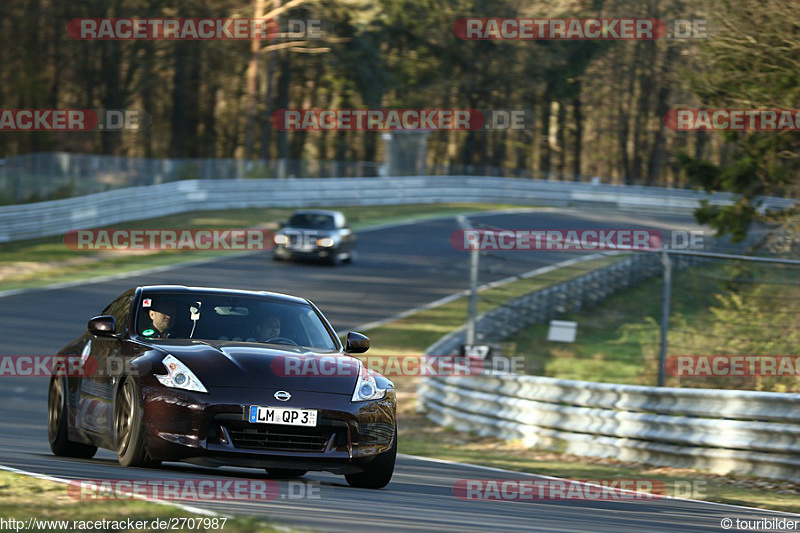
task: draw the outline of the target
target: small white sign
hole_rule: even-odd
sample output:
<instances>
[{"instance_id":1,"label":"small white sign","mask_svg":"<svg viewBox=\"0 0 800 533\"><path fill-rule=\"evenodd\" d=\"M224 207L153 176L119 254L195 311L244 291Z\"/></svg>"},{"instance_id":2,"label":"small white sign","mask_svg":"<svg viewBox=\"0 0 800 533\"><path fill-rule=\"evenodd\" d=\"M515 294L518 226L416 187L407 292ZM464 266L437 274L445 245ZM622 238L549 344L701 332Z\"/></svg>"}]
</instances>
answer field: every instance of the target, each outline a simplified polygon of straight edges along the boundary
<instances>
[{"instance_id":1,"label":"small white sign","mask_svg":"<svg viewBox=\"0 0 800 533\"><path fill-rule=\"evenodd\" d=\"M480 359L484 360L488 358L491 353L491 346L485 345L473 345L465 344L463 346L462 353L467 357L471 357Z\"/></svg>"},{"instance_id":2,"label":"small white sign","mask_svg":"<svg viewBox=\"0 0 800 533\"><path fill-rule=\"evenodd\" d=\"M571 321L567 321L551 320L547 339L548 341L563 342L568 342L570 343L575 342L577 330L577 322Z\"/></svg>"}]
</instances>

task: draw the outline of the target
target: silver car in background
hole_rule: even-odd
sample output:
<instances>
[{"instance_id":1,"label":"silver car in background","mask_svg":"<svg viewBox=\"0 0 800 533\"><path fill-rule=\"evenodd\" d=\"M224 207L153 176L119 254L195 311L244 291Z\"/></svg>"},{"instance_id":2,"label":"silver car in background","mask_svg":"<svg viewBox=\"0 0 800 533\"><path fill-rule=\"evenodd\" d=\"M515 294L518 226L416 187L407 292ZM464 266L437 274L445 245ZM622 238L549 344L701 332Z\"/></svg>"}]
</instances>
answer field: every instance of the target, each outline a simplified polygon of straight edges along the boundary
<instances>
[{"instance_id":1,"label":"silver car in background","mask_svg":"<svg viewBox=\"0 0 800 533\"><path fill-rule=\"evenodd\" d=\"M355 255L356 236L348 225L345 216L340 211L308 209L296 211L289 220L281 224L281 228L275 233L274 240L275 244L273 257L275 260L296 259L320 260L335 265L345 262L353 262Z\"/></svg>"}]
</instances>

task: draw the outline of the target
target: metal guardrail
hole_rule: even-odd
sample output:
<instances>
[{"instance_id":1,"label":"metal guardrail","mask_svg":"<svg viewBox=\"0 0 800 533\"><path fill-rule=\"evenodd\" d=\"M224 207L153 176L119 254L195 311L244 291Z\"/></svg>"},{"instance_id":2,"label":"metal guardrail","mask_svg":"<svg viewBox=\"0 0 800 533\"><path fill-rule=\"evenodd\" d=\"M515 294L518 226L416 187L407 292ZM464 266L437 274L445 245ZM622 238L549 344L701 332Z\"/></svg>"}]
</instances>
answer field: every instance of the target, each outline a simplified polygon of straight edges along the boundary
<instances>
[{"instance_id":1,"label":"metal guardrail","mask_svg":"<svg viewBox=\"0 0 800 533\"><path fill-rule=\"evenodd\" d=\"M605 457L666 466L700 468L720 473L739 473L800 481L800 411L796 407L800 394L726 390L666 388L577 381L518 374L490 375L424 377L418 391L419 408L437 423L483 435L521 441L528 446L588 456ZM562 313L578 310L644 278L661 272L656 254L634 254L619 262L517 298L478 317L476 330L479 343L494 342L513 335L528 325L546 322ZM458 354L466 338L465 327L446 335L425 352L430 356ZM685 268L702 258L675 256L675 268Z\"/></svg>"},{"instance_id":2,"label":"metal guardrail","mask_svg":"<svg viewBox=\"0 0 800 533\"><path fill-rule=\"evenodd\" d=\"M188 180L144 187L127 188L68 199L0 207L0 242L57 235L73 229L97 228L128 221L193 211L253 207L348 206L452 202L475 203L498 203L525 206L597 206L617 209L688 213L697 208L703 199L718 205L730 204L734 198L731 194L713 194L677 189L546 181L525 179L458 176L422 176L418 177L319 179L315 178L218 180ZM777 209L794 205L794 200L775 198L763 198L762 209Z\"/></svg>"},{"instance_id":3,"label":"metal guardrail","mask_svg":"<svg viewBox=\"0 0 800 533\"><path fill-rule=\"evenodd\" d=\"M651 464L705 469L722 474L735 473L798 481L800 477L800 413L794 406L800 399L800 394L700 389L660 388L563 380L543 376L492 376L425 378L419 392L420 403L434 422L461 430L511 440L520 439L527 446L586 456L605 457Z\"/></svg>"}]
</instances>

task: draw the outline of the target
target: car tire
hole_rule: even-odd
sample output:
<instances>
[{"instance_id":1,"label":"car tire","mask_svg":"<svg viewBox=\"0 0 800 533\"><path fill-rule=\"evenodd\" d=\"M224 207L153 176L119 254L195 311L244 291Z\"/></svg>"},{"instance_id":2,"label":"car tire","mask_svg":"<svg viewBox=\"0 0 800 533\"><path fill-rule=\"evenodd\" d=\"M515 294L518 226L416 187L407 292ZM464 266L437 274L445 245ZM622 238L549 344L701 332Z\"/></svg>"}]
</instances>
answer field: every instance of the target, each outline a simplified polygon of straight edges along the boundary
<instances>
[{"instance_id":1,"label":"car tire","mask_svg":"<svg viewBox=\"0 0 800 533\"><path fill-rule=\"evenodd\" d=\"M119 463L123 466L130 467L155 467L160 465L160 461L155 460L149 456L144 441L144 430L142 422L142 409L139 396L138 386L134 378L129 377L124 380L122 385L119 389L114 404L114 440L116 444Z\"/></svg>"},{"instance_id":2,"label":"car tire","mask_svg":"<svg viewBox=\"0 0 800 533\"><path fill-rule=\"evenodd\" d=\"M390 481L393 474L396 458L398 442L396 427L395 429L394 440L391 448L385 452L379 454L369 463L365 467L364 472L353 474L346 474L345 479L350 486L356 488L364 488L377 489L385 487Z\"/></svg>"},{"instance_id":3,"label":"car tire","mask_svg":"<svg viewBox=\"0 0 800 533\"><path fill-rule=\"evenodd\" d=\"M282 479L287 479L298 478L304 476L307 472L307 470L294 469L276 468L269 468L265 470L271 478Z\"/></svg>"},{"instance_id":4,"label":"car tire","mask_svg":"<svg viewBox=\"0 0 800 533\"><path fill-rule=\"evenodd\" d=\"M355 250L351 250L348 255L347 259L345 261L346 263L351 264L356 261L357 257L357 253Z\"/></svg>"},{"instance_id":5,"label":"car tire","mask_svg":"<svg viewBox=\"0 0 800 533\"><path fill-rule=\"evenodd\" d=\"M68 437L68 418L65 382L64 378L58 377L52 377L50 384L48 398L48 435L51 449L55 456L90 459L95 455L98 447L86 444L70 441Z\"/></svg>"}]
</instances>

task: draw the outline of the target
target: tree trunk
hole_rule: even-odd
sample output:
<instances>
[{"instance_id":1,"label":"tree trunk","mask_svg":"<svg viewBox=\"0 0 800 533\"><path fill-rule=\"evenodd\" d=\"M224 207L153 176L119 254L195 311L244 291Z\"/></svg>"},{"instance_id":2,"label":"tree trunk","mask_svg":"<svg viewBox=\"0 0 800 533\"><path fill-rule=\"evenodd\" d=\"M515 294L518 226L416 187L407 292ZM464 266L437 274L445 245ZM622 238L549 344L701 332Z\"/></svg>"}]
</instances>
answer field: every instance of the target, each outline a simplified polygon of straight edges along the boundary
<instances>
[{"instance_id":1,"label":"tree trunk","mask_svg":"<svg viewBox=\"0 0 800 533\"><path fill-rule=\"evenodd\" d=\"M580 181L581 177L583 126L581 95L580 85L573 99L573 114L575 127L573 151L573 159L572 172L574 181Z\"/></svg>"},{"instance_id":2,"label":"tree trunk","mask_svg":"<svg viewBox=\"0 0 800 533\"><path fill-rule=\"evenodd\" d=\"M668 100L671 92L670 86L666 81L667 75L671 68L672 63L677 53L677 47L669 45L659 75L661 85L656 98L655 118L658 123L651 146L647 166L647 185L654 185L658 184L665 185L664 180L659 180L665 157L665 125L663 119L668 110Z\"/></svg>"},{"instance_id":3,"label":"tree trunk","mask_svg":"<svg viewBox=\"0 0 800 533\"><path fill-rule=\"evenodd\" d=\"M245 135L245 160L250 161L253 150L254 129L256 110L256 99L258 88L258 72L260 57L261 40L257 38L253 38L250 42L250 57L246 76L247 82L247 86L246 107L245 112L246 116ZM254 19L261 19L264 13L263 8L263 0L255 0Z\"/></svg>"},{"instance_id":4,"label":"tree trunk","mask_svg":"<svg viewBox=\"0 0 800 533\"><path fill-rule=\"evenodd\" d=\"M270 159L270 148L272 137L271 114L274 108L272 102L275 90L275 82L278 51L270 52L267 70L265 105L262 132L262 139L260 153L260 159L264 162Z\"/></svg>"},{"instance_id":5,"label":"tree trunk","mask_svg":"<svg viewBox=\"0 0 800 533\"><path fill-rule=\"evenodd\" d=\"M644 173L643 162L644 145L646 141L645 126L651 108L651 98L654 91L654 82L655 74L654 65L656 58L656 46L654 41L644 41L640 42L643 59L636 63L641 65L637 103L633 119L634 127L631 140L633 144L632 172L637 182L641 182L641 178Z\"/></svg>"},{"instance_id":6,"label":"tree trunk","mask_svg":"<svg viewBox=\"0 0 800 533\"><path fill-rule=\"evenodd\" d=\"M552 90L549 80L545 87L545 91L540 106L540 116L539 141L540 152L539 155L539 170L543 179L549 179L549 175L551 170L551 164L552 152L549 140L549 133L551 114L551 98Z\"/></svg>"},{"instance_id":7,"label":"tree trunk","mask_svg":"<svg viewBox=\"0 0 800 533\"><path fill-rule=\"evenodd\" d=\"M566 106L562 101L558 101L557 124L556 140L557 144L556 151L557 149L558 158L557 171L558 179L562 181L565 179L566 163L566 156L567 152L566 147Z\"/></svg>"},{"instance_id":8,"label":"tree trunk","mask_svg":"<svg viewBox=\"0 0 800 533\"><path fill-rule=\"evenodd\" d=\"M280 59L279 64L280 77L278 82L277 109L289 109L289 95L291 83L291 54L283 52ZM288 132L284 130L277 131L278 143L278 177L282 178L285 177L285 166L287 162L289 150L288 141Z\"/></svg>"}]
</instances>

